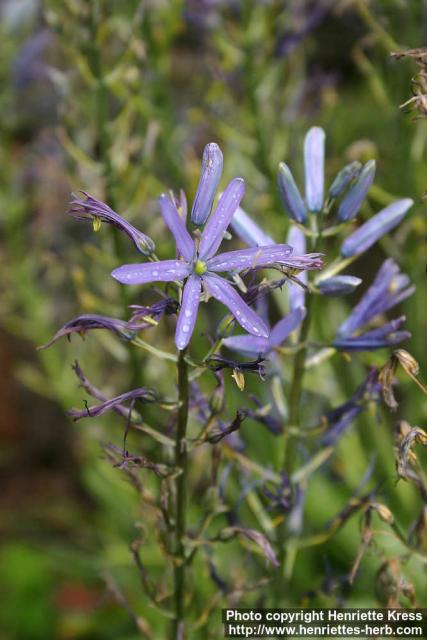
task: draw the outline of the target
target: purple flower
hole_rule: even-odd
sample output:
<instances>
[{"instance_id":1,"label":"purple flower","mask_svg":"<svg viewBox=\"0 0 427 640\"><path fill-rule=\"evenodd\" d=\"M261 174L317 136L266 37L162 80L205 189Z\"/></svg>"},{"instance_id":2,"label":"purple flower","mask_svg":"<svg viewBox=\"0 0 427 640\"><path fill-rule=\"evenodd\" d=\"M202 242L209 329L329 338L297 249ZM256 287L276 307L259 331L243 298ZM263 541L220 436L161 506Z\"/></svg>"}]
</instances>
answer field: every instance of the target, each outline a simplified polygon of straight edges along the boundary
<instances>
[{"instance_id":1,"label":"purple flower","mask_svg":"<svg viewBox=\"0 0 427 640\"><path fill-rule=\"evenodd\" d=\"M328 426L328 429L322 439L322 444L327 446L335 443L355 419L361 413L373 402L378 403L380 399L381 386L378 380L378 370L373 368L350 400L325 414L324 418Z\"/></svg>"},{"instance_id":2,"label":"purple flower","mask_svg":"<svg viewBox=\"0 0 427 640\"><path fill-rule=\"evenodd\" d=\"M340 250L342 256L346 258L365 252L380 238L398 225L405 216L408 210L413 204L413 199L406 198L396 201L385 208L371 218L345 239Z\"/></svg>"},{"instance_id":3,"label":"purple flower","mask_svg":"<svg viewBox=\"0 0 427 640\"><path fill-rule=\"evenodd\" d=\"M352 186L350 188L340 204L338 209L337 220L341 222L346 222L353 219L358 213L362 205L373 182L375 175L376 165L374 160L370 160L365 165Z\"/></svg>"},{"instance_id":4,"label":"purple flower","mask_svg":"<svg viewBox=\"0 0 427 640\"><path fill-rule=\"evenodd\" d=\"M410 337L410 332L399 330L405 319L404 315L379 327L369 330L364 333L360 332L371 320L395 306L408 297L415 291L415 287L410 285L410 280L405 274L401 274L398 265L391 259L387 259L380 268L371 286L363 296L350 315L337 330L337 337L333 344L338 348L348 350L370 350L395 345Z\"/></svg>"},{"instance_id":5,"label":"purple flower","mask_svg":"<svg viewBox=\"0 0 427 640\"><path fill-rule=\"evenodd\" d=\"M265 356L275 348L281 345L284 341L301 323L305 316L306 312L305 307L299 307L280 320L273 328L268 338L252 336L253 335L241 335L229 337L223 340L223 345L232 350L234 350L248 356L254 356L258 355Z\"/></svg>"},{"instance_id":6,"label":"purple flower","mask_svg":"<svg viewBox=\"0 0 427 640\"><path fill-rule=\"evenodd\" d=\"M117 213L104 203L96 199L86 192L82 192L85 197L85 200L77 198L71 201L68 213L77 220L92 221L95 231L99 229L101 222L105 222L112 225L125 233L132 241L138 251L147 256L153 253L155 249L155 245L153 240L138 230Z\"/></svg>"},{"instance_id":7,"label":"purple flower","mask_svg":"<svg viewBox=\"0 0 427 640\"><path fill-rule=\"evenodd\" d=\"M256 247L215 255L223 239L224 234L244 194L244 181L240 178L236 178L228 185L204 228L197 247L188 231L173 201L164 193L160 198L161 212L165 222L175 239L178 253L183 259L137 264L124 265L112 271L112 276L123 284L142 284L155 281L185 281L175 337L176 346L180 350L185 349L189 342L195 326L202 288L209 294L227 306L237 321L248 333L260 337L268 338L268 329L264 322L241 298L230 283L217 274L221 272L237 273L249 270L280 265L298 269L319 269L322 264L317 255L299 256L292 257L292 247L285 244L274 244L264 247Z\"/></svg>"}]
</instances>

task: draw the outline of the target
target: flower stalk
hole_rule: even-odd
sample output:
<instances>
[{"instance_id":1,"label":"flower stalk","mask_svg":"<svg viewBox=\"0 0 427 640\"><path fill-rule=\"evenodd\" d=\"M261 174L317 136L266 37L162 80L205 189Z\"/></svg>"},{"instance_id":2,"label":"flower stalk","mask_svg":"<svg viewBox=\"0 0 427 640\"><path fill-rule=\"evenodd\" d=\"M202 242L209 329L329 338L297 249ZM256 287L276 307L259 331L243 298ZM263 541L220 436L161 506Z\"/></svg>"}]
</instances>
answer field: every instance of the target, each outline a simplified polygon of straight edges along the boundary
<instances>
[{"instance_id":1,"label":"flower stalk","mask_svg":"<svg viewBox=\"0 0 427 640\"><path fill-rule=\"evenodd\" d=\"M187 476L187 452L186 435L188 419L189 395L188 366L186 360L186 349L178 351L178 396L179 402L175 446L175 466L179 474L177 478L176 489L175 519L174 580L174 618L172 628L171 640L176 640L182 636L184 620L185 576L186 567L185 550L183 541L186 529Z\"/></svg>"}]
</instances>

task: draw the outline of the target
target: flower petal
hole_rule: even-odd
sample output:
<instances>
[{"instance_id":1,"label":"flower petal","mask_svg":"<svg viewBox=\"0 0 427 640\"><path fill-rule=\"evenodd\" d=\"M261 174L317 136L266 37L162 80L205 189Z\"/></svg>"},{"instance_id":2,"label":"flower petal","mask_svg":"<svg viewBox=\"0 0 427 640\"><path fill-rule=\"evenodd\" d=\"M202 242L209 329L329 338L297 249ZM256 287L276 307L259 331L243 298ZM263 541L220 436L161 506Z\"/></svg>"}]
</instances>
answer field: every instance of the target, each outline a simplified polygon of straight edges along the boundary
<instances>
[{"instance_id":1,"label":"flower petal","mask_svg":"<svg viewBox=\"0 0 427 640\"><path fill-rule=\"evenodd\" d=\"M239 335L226 338L222 341L224 346L231 350L240 352L241 354L252 357L252 356L263 355L267 353L270 349L269 341L267 338L254 336L249 334L244 335Z\"/></svg>"},{"instance_id":2,"label":"flower petal","mask_svg":"<svg viewBox=\"0 0 427 640\"><path fill-rule=\"evenodd\" d=\"M413 204L413 200L409 198L396 201L382 210L371 218L350 235L343 243L340 251L342 256L347 258L366 251L380 238L398 225L405 216L408 210Z\"/></svg>"},{"instance_id":3,"label":"flower petal","mask_svg":"<svg viewBox=\"0 0 427 640\"><path fill-rule=\"evenodd\" d=\"M193 259L195 252L195 247L194 242L185 226L185 224L178 211L175 205L167 194L162 194L159 199L160 206L162 215L165 222L175 239L177 248L180 254L184 257L186 261L190 261Z\"/></svg>"},{"instance_id":4,"label":"flower petal","mask_svg":"<svg viewBox=\"0 0 427 640\"><path fill-rule=\"evenodd\" d=\"M163 261L137 264L126 264L114 270L111 274L116 280L124 284L129 284L133 285L159 281L169 282L170 281L180 281L187 277L191 272L191 268L186 262L175 260L165 260Z\"/></svg>"},{"instance_id":5,"label":"flower petal","mask_svg":"<svg viewBox=\"0 0 427 640\"><path fill-rule=\"evenodd\" d=\"M274 244L274 240L269 237L247 214L241 207L238 207L231 221L231 226L240 239L250 246L266 246Z\"/></svg>"},{"instance_id":6,"label":"flower petal","mask_svg":"<svg viewBox=\"0 0 427 640\"><path fill-rule=\"evenodd\" d=\"M289 281L288 288L288 295L289 307L291 311L295 310L305 305L305 292L304 288L295 283ZM292 225L288 233L287 242L294 248L294 252L300 255L305 253L306 249L306 239L304 233L297 226ZM304 270L299 276L299 278L303 284L307 285L307 274Z\"/></svg>"},{"instance_id":7,"label":"flower petal","mask_svg":"<svg viewBox=\"0 0 427 640\"><path fill-rule=\"evenodd\" d=\"M338 221L343 222L353 219L358 213L365 199L375 177L376 164L374 160L371 160L366 163L356 181L350 189L340 204L337 216Z\"/></svg>"},{"instance_id":8,"label":"flower petal","mask_svg":"<svg viewBox=\"0 0 427 640\"><path fill-rule=\"evenodd\" d=\"M411 337L410 332L403 330L398 330L406 320L406 316L401 316L393 320L378 328L366 332L360 335L354 336L349 336L337 339L332 343L336 347L348 351L368 351L387 347L394 346Z\"/></svg>"},{"instance_id":9,"label":"flower petal","mask_svg":"<svg viewBox=\"0 0 427 640\"><path fill-rule=\"evenodd\" d=\"M280 264L290 256L292 252L292 248L288 244L277 245L273 244L265 247L255 247L222 253L208 260L207 265L209 271L217 272L230 271L241 271L257 267L268 266L272 264Z\"/></svg>"},{"instance_id":10,"label":"flower petal","mask_svg":"<svg viewBox=\"0 0 427 640\"><path fill-rule=\"evenodd\" d=\"M203 281L209 293L215 298L228 307L231 312L239 324L247 331L253 335L260 336L267 338L269 334L268 329L264 322L242 299L236 292L232 286L222 278L215 275L204 275Z\"/></svg>"},{"instance_id":11,"label":"flower petal","mask_svg":"<svg viewBox=\"0 0 427 640\"><path fill-rule=\"evenodd\" d=\"M312 127L308 132L305 138L304 147L305 183L305 191L307 206L310 211L315 212L321 211L323 204L324 176L324 156L325 134L324 130L319 127Z\"/></svg>"},{"instance_id":12,"label":"flower petal","mask_svg":"<svg viewBox=\"0 0 427 640\"><path fill-rule=\"evenodd\" d=\"M273 328L270 335L269 341L271 348L278 346L300 325L306 315L306 311L305 307L299 307L280 320Z\"/></svg>"},{"instance_id":13,"label":"flower petal","mask_svg":"<svg viewBox=\"0 0 427 640\"><path fill-rule=\"evenodd\" d=\"M307 215L306 207L290 170L286 164L282 162L279 165L279 169L277 178L277 182L280 198L289 216L297 222L304 224L308 216Z\"/></svg>"},{"instance_id":14,"label":"flower petal","mask_svg":"<svg viewBox=\"0 0 427 640\"><path fill-rule=\"evenodd\" d=\"M197 318L197 314L200 301L201 287L201 279L199 276L192 274L187 281L184 287L180 311L178 318L175 336L175 342L178 349L182 350L186 348L191 338Z\"/></svg>"},{"instance_id":15,"label":"flower petal","mask_svg":"<svg viewBox=\"0 0 427 640\"><path fill-rule=\"evenodd\" d=\"M191 213L191 219L194 224L198 226L203 225L210 214L215 195L222 174L223 164L223 155L219 146L215 143L209 143L204 149L202 161L202 169Z\"/></svg>"},{"instance_id":16,"label":"flower petal","mask_svg":"<svg viewBox=\"0 0 427 640\"><path fill-rule=\"evenodd\" d=\"M222 242L224 234L233 216L243 197L245 190L245 181L241 178L236 178L230 182L221 196L218 204L215 210L211 215L203 231L199 247L199 256L201 260L206 260L214 255Z\"/></svg>"}]
</instances>

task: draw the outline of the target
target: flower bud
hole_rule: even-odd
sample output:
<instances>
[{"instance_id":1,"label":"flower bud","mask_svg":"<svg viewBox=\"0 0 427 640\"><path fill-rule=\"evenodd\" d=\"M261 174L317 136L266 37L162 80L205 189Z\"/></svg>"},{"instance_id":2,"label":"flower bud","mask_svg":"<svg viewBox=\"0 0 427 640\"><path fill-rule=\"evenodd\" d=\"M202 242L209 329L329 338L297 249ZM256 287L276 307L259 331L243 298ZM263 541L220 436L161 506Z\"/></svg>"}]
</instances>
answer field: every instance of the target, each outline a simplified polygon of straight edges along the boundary
<instances>
[{"instance_id":1,"label":"flower bud","mask_svg":"<svg viewBox=\"0 0 427 640\"><path fill-rule=\"evenodd\" d=\"M321 212L323 205L324 179L324 157L325 133L323 129L319 127L312 127L308 132L305 138L304 147L305 181L305 191L307 207L312 212Z\"/></svg>"},{"instance_id":2,"label":"flower bud","mask_svg":"<svg viewBox=\"0 0 427 640\"><path fill-rule=\"evenodd\" d=\"M376 165L374 160L371 160L366 163L353 186L349 190L339 206L337 217L338 221L343 222L352 220L358 213L374 180Z\"/></svg>"},{"instance_id":3,"label":"flower bud","mask_svg":"<svg viewBox=\"0 0 427 640\"><path fill-rule=\"evenodd\" d=\"M322 280L318 283L318 287L322 294L333 297L345 296L350 294L361 284L362 280L360 278L353 276L339 275Z\"/></svg>"},{"instance_id":4,"label":"flower bud","mask_svg":"<svg viewBox=\"0 0 427 640\"><path fill-rule=\"evenodd\" d=\"M294 220L302 224L306 222L307 216L306 208L292 174L288 166L283 162L279 164L278 179L277 177L279 194L282 202L289 216Z\"/></svg>"},{"instance_id":5,"label":"flower bud","mask_svg":"<svg viewBox=\"0 0 427 640\"><path fill-rule=\"evenodd\" d=\"M354 161L343 168L337 175L334 180L329 189L329 196L333 198L337 198L342 195L342 194L350 183L353 180L358 177L360 173L362 168L362 164L358 161Z\"/></svg>"},{"instance_id":6,"label":"flower bud","mask_svg":"<svg viewBox=\"0 0 427 640\"><path fill-rule=\"evenodd\" d=\"M191 220L195 225L200 226L205 223L211 211L216 191L222 174L223 164L223 155L219 147L216 143L209 143L204 150L202 160L202 169L198 185L191 212Z\"/></svg>"},{"instance_id":7,"label":"flower bud","mask_svg":"<svg viewBox=\"0 0 427 640\"><path fill-rule=\"evenodd\" d=\"M364 252L372 246L376 241L395 227L400 223L413 203L412 199L407 198L396 201L380 211L350 235L343 243L340 251L342 256L347 258Z\"/></svg>"}]
</instances>

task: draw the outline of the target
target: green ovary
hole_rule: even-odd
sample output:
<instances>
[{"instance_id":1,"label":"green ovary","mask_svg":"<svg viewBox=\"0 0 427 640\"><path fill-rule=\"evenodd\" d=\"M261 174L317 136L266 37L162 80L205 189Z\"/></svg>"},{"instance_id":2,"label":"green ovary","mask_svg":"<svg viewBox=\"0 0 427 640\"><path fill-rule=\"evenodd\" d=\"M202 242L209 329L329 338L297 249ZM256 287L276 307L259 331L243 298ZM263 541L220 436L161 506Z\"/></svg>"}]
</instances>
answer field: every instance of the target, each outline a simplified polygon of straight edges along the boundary
<instances>
[{"instance_id":1,"label":"green ovary","mask_svg":"<svg viewBox=\"0 0 427 640\"><path fill-rule=\"evenodd\" d=\"M207 267L206 263L200 260L197 260L195 264L194 270L196 274L200 276L202 275L207 271Z\"/></svg>"}]
</instances>

